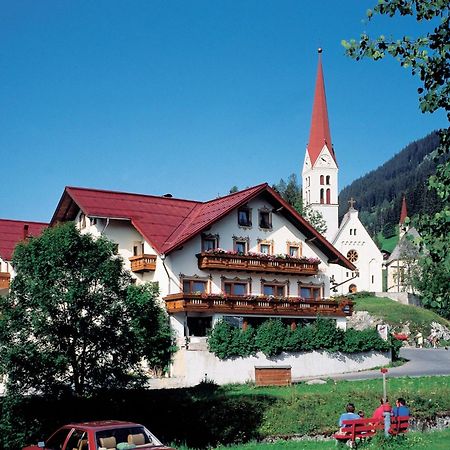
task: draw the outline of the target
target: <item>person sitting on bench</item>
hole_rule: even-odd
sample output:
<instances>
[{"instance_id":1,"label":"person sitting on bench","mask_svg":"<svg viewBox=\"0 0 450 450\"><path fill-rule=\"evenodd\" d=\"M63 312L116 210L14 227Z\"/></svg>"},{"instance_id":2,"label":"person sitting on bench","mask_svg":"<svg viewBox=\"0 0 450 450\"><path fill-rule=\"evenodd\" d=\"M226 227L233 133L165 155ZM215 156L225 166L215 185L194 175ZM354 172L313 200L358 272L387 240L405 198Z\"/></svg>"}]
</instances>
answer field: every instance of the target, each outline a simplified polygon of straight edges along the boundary
<instances>
[{"instance_id":1,"label":"person sitting on bench","mask_svg":"<svg viewBox=\"0 0 450 450\"><path fill-rule=\"evenodd\" d=\"M402 398L398 398L396 401L396 406L393 408L392 413L393 416L396 417L410 416L410 411L406 404L405 400Z\"/></svg>"},{"instance_id":2,"label":"person sitting on bench","mask_svg":"<svg viewBox=\"0 0 450 450\"><path fill-rule=\"evenodd\" d=\"M343 428L347 428L346 427L343 423L344 420L359 419L360 417L359 415L355 413L355 407L353 403L348 403L346 406L346 412L342 414L339 418L339 427Z\"/></svg>"}]
</instances>

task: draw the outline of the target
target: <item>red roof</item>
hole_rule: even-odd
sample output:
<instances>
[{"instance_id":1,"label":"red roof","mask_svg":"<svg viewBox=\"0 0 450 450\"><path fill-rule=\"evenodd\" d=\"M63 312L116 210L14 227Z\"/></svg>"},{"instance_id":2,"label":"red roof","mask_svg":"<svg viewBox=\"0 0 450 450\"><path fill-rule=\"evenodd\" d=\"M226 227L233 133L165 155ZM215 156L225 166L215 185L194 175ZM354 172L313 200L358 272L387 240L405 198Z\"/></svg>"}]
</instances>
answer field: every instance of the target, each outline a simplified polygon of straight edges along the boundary
<instances>
[{"instance_id":1,"label":"red roof","mask_svg":"<svg viewBox=\"0 0 450 450\"><path fill-rule=\"evenodd\" d=\"M406 218L408 215L407 211L406 200L405 196L403 196L401 211L400 218L400 224L402 224L404 223Z\"/></svg>"},{"instance_id":2,"label":"red roof","mask_svg":"<svg viewBox=\"0 0 450 450\"><path fill-rule=\"evenodd\" d=\"M321 51L319 48L319 58L318 67L315 90L310 133L309 142L307 148L311 162L312 167L313 166L319 155L325 143L336 163L337 163L332 145L331 136L328 118L327 106L321 56Z\"/></svg>"},{"instance_id":3,"label":"red roof","mask_svg":"<svg viewBox=\"0 0 450 450\"><path fill-rule=\"evenodd\" d=\"M48 225L48 223L1 219L0 220L0 257L6 261L11 261L13 252L16 245L27 237L40 235L41 233Z\"/></svg>"},{"instance_id":4,"label":"red roof","mask_svg":"<svg viewBox=\"0 0 450 450\"><path fill-rule=\"evenodd\" d=\"M91 217L111 218L129 220L132 224L154 248L160 254L166 254L178 248L186 242L206 229L236 208L243 205L260 194L265 196L277 208L282 207L289 219L298 226L307 238L314 238L314 244L320 248L330 259L341 263L352 270L354 266L345 258L322 236L273 190L267 184L263 183L235 193L206 202L201 202L165 197L91 189L71 187L66 187L52 219L51 225L61 221L74 220L79 210Z\"/></svg>"}]
</instances>

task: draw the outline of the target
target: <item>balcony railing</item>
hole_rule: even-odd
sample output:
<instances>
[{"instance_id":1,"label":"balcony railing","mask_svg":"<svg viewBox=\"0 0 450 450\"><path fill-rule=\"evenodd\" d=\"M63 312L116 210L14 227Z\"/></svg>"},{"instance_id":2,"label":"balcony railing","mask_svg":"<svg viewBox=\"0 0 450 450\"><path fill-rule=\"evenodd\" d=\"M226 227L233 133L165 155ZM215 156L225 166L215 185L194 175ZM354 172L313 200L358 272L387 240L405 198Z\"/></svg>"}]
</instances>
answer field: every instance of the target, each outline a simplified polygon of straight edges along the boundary
<instances>
[{"instance_id":1,"label":"balcony railing","mask_svg":"<svg viewBox=\"0 0 450 450\"><path fill-rule=\"evenodd\" d=\"M131 271L137 273L141 273L151 271L155 271L156 267L156 263L157 255L142 254L135 256L129 258L131 265Z\"/></svg>"},{"instance_id":2,"label":"balcony railing","mask_svg":"<svg viewBox=\"0 0 450 450\"><path fill-rule=\"evenodd\" d=\"M283 298L260 296L229 296L217 294L196 294L178 293L169 295L165 297L166 307L169 313L184 312L197 312L226 313L236 315L265 315L278 316L285 315L298 317L325 316L338 316L342 317L352 315L353 302L348 299L344 298L337 300L329 300L323 299L319 300L283 297Z\"/></svg>"},{"instance_id":3,"label":"balcony railing","mask_svg":"<svg viewBox=\"0 0 450 450\"><path fill-rule=\"evenodd\" d=\"M257 255L221 253L203 252L196 255L198 259L198 267L203 270L209 269L262 272L291 274L300 275L314 275L318 274L318 268L320 261L314 259L270 256L262 254Z\"/></svg>"},{"instance_id":4,"label":"balcony railing","mask_svg":"<svg viewBox=\"0 0 450 450\"><path fill-rule=\"evenodd\" d=\"M9 289L10 285L10 280L11 276L10 273L6 272L0 272L0 289Z\"/></svg>"}]
</instances>

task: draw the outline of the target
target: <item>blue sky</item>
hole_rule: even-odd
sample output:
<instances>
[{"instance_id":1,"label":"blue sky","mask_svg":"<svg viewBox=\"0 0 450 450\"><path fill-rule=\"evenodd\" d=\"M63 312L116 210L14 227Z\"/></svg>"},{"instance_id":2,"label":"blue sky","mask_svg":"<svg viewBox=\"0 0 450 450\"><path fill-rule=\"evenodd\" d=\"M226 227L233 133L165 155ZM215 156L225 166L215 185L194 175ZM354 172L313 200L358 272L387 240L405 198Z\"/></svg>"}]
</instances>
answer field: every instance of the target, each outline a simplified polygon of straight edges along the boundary
<instances>
[{"instance_id":1,"label":"blue sky","mask_svg":"<svg viewBox=\"0 0 450 450\"><path fill-rule=\"evenodd\" d=\"M359 36L360 32L415 35L419 31L414 21L383 19L364 23L365 12L376 0L327 1L205 0L76 0L0 0L0 155L2 180L0 218L49 221L66 185L89 187L159 195L169 192L178 197L203 200L226 194L233 184L241 188L267 181L271 184L296 172L299 178L308 137L319 46L324 48L323 61L332 138L340 167L339 188L380 165L410 142L445 124L444 115L422 115L417 107L418 80L392 60L355 62L345 57L340 40Z\"/></svg>"}]
</instances>

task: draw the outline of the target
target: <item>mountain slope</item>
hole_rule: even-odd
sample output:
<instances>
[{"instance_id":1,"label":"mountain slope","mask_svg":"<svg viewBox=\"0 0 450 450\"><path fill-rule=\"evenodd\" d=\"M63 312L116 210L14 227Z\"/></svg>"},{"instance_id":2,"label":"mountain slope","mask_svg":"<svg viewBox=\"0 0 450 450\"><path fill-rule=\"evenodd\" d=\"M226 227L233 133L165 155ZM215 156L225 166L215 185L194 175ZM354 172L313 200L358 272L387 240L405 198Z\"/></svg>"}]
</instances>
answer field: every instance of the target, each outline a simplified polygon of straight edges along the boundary
<instances>
[{"instance_id":1,"label":"mountain slope","mask_svg":"<svg viewBox=\"0 0 450 450\"><path fill-rule=\"evenodd\" d=\"M421 139L411 143L381 166L356 180L342 190L339 195L339 214L341 218L348 208L348 200L352 197L357 200L357 208L360 212L360 218L372 236L381 231L386 238L395 234L395 226L399 221L402 196L406 195L408 210L408 216L412 217L419 213L432 213L440 209L441 203L433 191L429 191L427 187L427 181L430 175L435 172L436 164L430 157L430 153L437 147L439 140L438 133L434 132Z\"/></svg>"}]
</instances>

